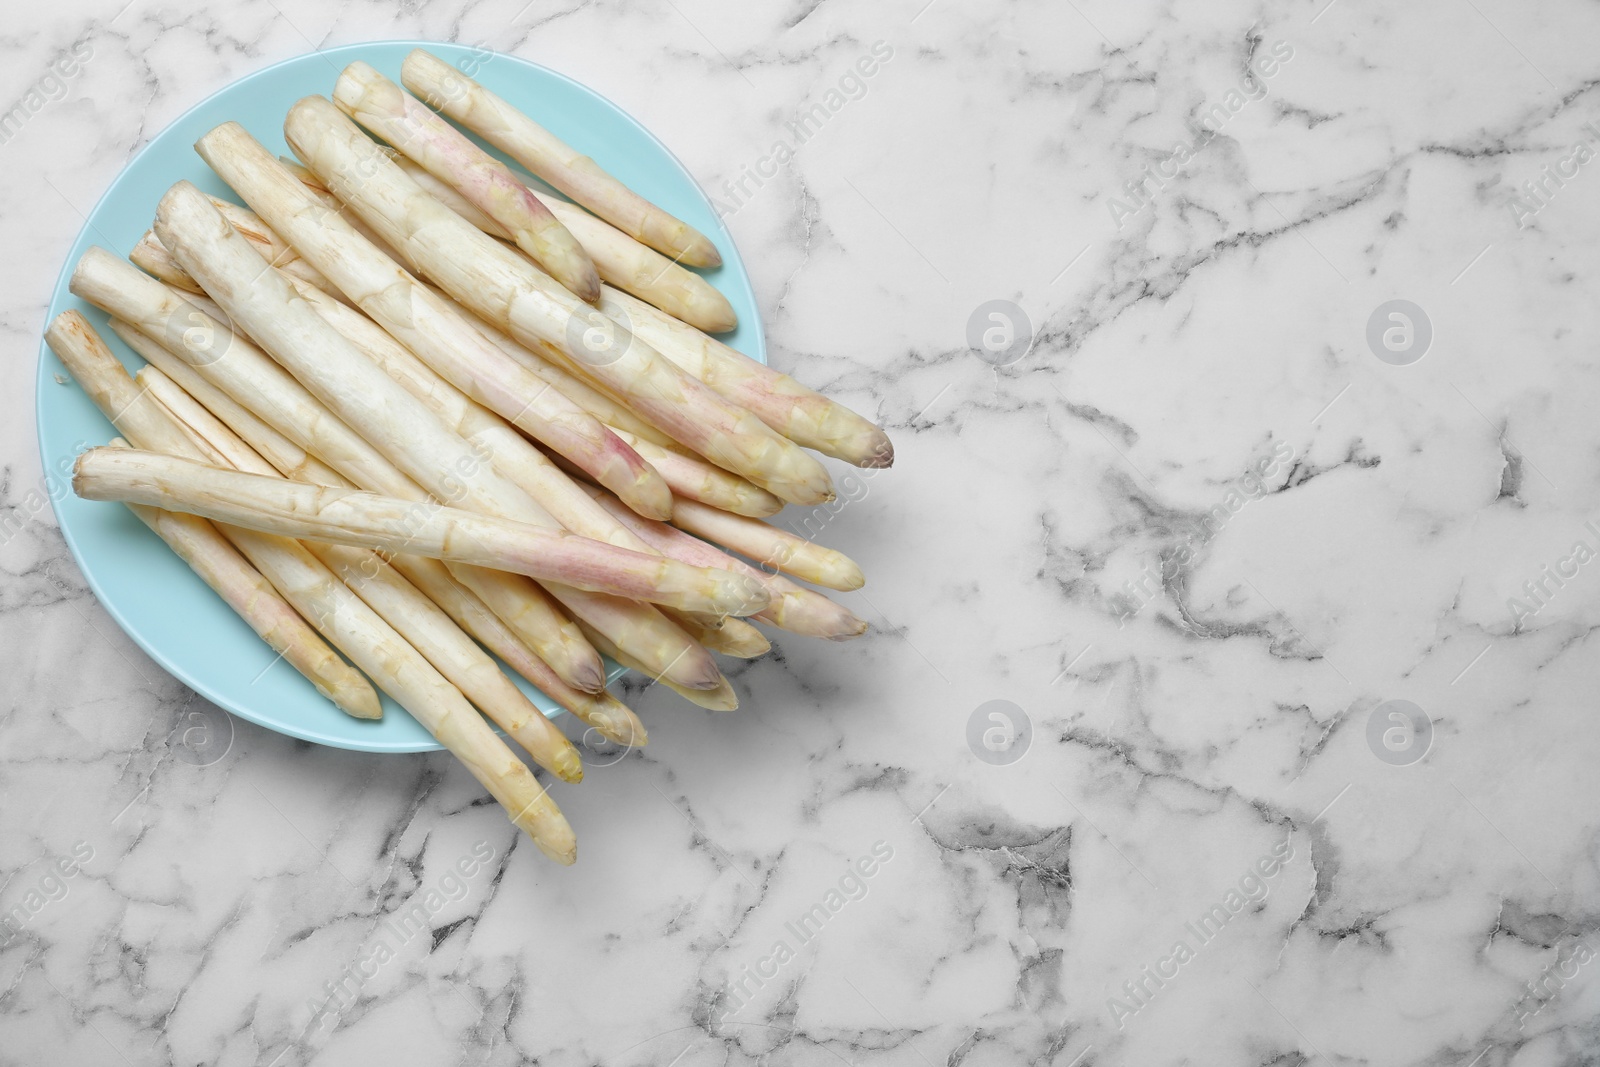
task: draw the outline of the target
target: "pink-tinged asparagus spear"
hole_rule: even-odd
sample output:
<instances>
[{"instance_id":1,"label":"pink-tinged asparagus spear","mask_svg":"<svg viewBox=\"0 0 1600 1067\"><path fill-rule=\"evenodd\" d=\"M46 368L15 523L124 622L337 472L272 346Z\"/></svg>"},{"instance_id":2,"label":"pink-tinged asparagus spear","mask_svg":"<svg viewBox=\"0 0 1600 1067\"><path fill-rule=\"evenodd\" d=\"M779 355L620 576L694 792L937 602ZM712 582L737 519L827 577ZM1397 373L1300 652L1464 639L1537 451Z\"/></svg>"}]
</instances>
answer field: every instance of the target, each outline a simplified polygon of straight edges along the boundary
<instances>
[{"instance_id":1,"label":"pink-tinged asparagus spear","mask_svg":"<svg viewBox=\"0 0 1600 1067\"><path fill-rule=\"evenodd\" d=\"M771 601L768 607L750 618L802 635L835 640L848 640L866 632L868 624L842 606L815 592L802 588L780 575L762 571L702 540L667 524L645 519L631 513L613 497L596 487L585 486L591 496L604 508L662 554L699 566L725 566L755 578L768 590Z\"/></svg>"},{"instance_id":2,"label":"pink-tinged asparagus spear","mask_svg":"<svg viewBox=\"0 0 1600 1067\"><path fill-rule=\"evenodd\" d=\"M410 91L508 154L529 170L606 221L676 261L699 267L720 266L721 255L703 234L628 189L589 158L578 153L533 120L450 65L418 49L409 55L402 66L402 82Z\"/></svg>"},{"instance_id":3,"label":"pink-tinged asparagus spear","mask_svg":"<svg viewBox=\"0 0 1600 1067\"><path fill-rule=\"evenodd\" d=\"M580 380L544 357L559 358L540 347L541 355L519 343L499 329L474 316L473 323L504 354L590 412L655 468L674 494L750 517L766 517L781 510L784 502L771 493L738 476L705 461L637 417L619 401L594 385Z\"/></svg>"},{"instance_id":4,"label":"pink-tinged asparagus spear","mask_svg":"<svg viewBox=\"0 0 1600 1067\"><path fill-rule=\"evenodd\" d=\"M90 248L80 260L69 285L73 293L146 332L236 402L254 412L297 445L328 463L355 486L421 503L428 494L308 392L306 388L246 338L184 298L101 248ZM602 661L571 620L566 619L541 588L520 575L457 566L451 570L573 687L596 692L603 687L605 674Z\"/></svg>"},{"instance_id":5,"label":"pink-tinged asparagus spear","mask_svg":"<svg viewBox=\"0 0 1600 1067\"><path fill-rule=\"evenodd\" d=\"M576 464L643 514L661 518L670 513L670 492L658 474L612 432L561 393L531 375L484 338L450 304L421 285L335 211L330 210L238 125L230 122L210 131L195 148L277 233L323 273L340 292L422 360L474 400L497 413Z\"/></svg>"},{"instance_id":6,"label":"pink-tinged asparagus spear","mask_svg":"<svg viewBox=\"0 0 1600 1067\"><path fill-rule=\"evenodd\" d=\"M133 450L94 449L81 455L77 465L73 487L84 498L129 501L203 516L233 525L294 538L420 555L520 573L578 588L710 614L749 615L768 606L769 596L750 577L697 567L529 524L443 506L420 509L412 502L355 490L321 487L244 473L176 457Z\"/></svg>"},{"instance_id":7,"label":"pink-tinged asparagus spear","mask_svg":"<svg viewBox=\"0 0 1600 1067\"><path fill-rule=\"evenodd\" d=\"M133 512L160 537L278 653L338 707L357 718L376 719L383 713L376 694L365 678L341 659L250 561L205 519L134 505ZM148 437L144 427L151 424L171 437L178 437L177 426L164 425L155 401L141 392L89 323L76 310L60 314L47 331L46 341L97 406L125 435ZM277 556L289 554L273 545L270 539L239 530L245 544L261 557L257 562L270 568Z\"/></svg>"},{"instance_id":8,"label":"pink-tinged asparagus spear","mask_svg":"<svg viewBox=\"0 0 1600 1067\"><path fill-rule=\"evenodd\" d=\"M850 591L864 586L864 577L858 565L842 553L823 547L758 520L729 514L695 502L681 500L676 504L673 525L758 561L763 565L830 589Z\"/></svg>"},{"instance_id":9,"label":"pink-tinged asparagus spear","mask_svg":"<svg viewBox=\"0 0 1600 1067\"><path fill-rule=\"evenodd\" d=\"M893 464L893 446L884 431L855 412L635 297L608 287L599 302L605 314L629 323L631 331L680 368L704 382L729 401L749 409L768 426L798 444L861 467L882 468Z\"/></svg>"},{"instance_id":10,"label":"pink-tinged asparagus spear","mask_svg":"<svg viewBox=\"0 0 1600 1067\"><path fill-rule=\"evenodd\" d=\"M402 244L427 274L456 300L525 343L548 343L574 367L610 388L646 420L710 460L795 503L822 503L834 497L828 474L813 457L660 356L623 327L577 299L523 257L473 227L421 189L339 110L322 98L308 97L292 107L284 130L291 146L340 199L346 202L389 242Z\"/></svg>"},{"instance_id":11,"label":"pink-tinged asparagus spear","mask_svg":"<svg viewBox=\"0 0 1600 1067\"><path fill-rule=\"evenodd\" d=\"M358 61L346 66L335 87L333 101L356 121L442 181L450 185L504 228L516 245L543 267L549 274L583 300L593 302L600 294L600 280L594 264L571 232L501 163L488 155L455 128L366 63Z\"/></svg>"},{"instance_id":12,"label":"pink-tinged asparagus spear","mask_svg":"<svg viewBox=\"0 0 1600 1067\"><path fill-rule=\"evenodd\" d=\"M727 298L701 276L681 266L581 208L527 186L522 175L511 173L576 237L595 264L601 281L633 294L678 319L712 334L730 331L738 325L738 318ZM491 236L510 241L512 234L449 185L403 156L395 161L423 188L470 223ZM303 179L315 182L315 177L302 169Z\"/></svg>"}]
</instances>

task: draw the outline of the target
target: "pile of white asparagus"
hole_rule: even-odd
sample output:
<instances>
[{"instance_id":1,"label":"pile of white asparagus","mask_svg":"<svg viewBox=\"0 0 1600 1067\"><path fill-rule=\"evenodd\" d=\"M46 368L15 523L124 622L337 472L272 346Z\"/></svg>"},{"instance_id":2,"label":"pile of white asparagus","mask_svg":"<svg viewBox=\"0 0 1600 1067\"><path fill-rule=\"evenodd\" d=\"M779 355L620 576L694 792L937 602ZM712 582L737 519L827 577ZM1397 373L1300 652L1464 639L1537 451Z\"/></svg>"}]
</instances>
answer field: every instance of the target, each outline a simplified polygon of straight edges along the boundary
<instances>
[{"instance_id":1,"label":"pile of white asparagus","mask_svg":"<svg viewBox=\"0 0 1600 1067\"><path fill-rule=\"evenodd\" d=\"M890 466L893 447L878 426L709 336L737 325L730 303L689 266L716 267L720 256L708 238L644 199L456 68L419 49L404 61L401 87L360 61L343 70L331 99L308 96L288 112L285 137L300 162L277 159L235 122L213 128L195 148L249 209L176 183L128 261L94 247L76 264L70 291L110 315L110 328L147 363L131 376L82 314L68 310L48 327L48 343L121 436L79 456L73 487L82 498L125 503L332 705L357 718L379 718L381 688L461 760L546 855L571 864L576 840L565 817L507 740L564 782L582 779L579 752L502 671L489 652L603 737L628 746L646 743L638 716L607 691L602 652L707 708L731 711L738 702L710 652L749 659L771 647L745 617L802 635L845 640L867 629L849 610L791 580L851 591L864 581L852 560L761 521L789 503L816 506L835 497L827 471L805 448L863 467ZM521 175L484 151L438 111L531 171Z\"/></svg>"}]
</instances>

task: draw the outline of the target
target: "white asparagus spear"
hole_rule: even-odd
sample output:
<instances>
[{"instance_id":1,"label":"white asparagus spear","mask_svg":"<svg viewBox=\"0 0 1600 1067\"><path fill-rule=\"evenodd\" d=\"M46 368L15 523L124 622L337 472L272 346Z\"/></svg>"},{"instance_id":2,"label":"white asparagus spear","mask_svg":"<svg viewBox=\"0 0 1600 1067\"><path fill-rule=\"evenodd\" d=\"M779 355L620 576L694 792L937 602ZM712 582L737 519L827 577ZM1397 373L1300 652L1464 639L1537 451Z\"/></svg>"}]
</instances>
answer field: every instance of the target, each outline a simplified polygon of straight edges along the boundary
<instances>
[{"instance_id":1,"label":"white asparagus spear","mask_svg":"<svg viewBox=\"0 0 1600 1067\"><path fill-rule=\"evenodd\" d=\"M360 488L419 502L428 499L425 492L316 399L302 385L251 342L180 295L100 248L89 248L75 269L69 288L75 294L144 331L238 403L257 414L292 441L323 460ZM597 691L604 686L605 670L595 650L538 586L522 576L455 566L451 570L574 688Z\"/></svg>"},{"instance_id":2,"label":"white asparagus spear","mask_svg":"<svg viewBox=\"0 0 1600 1067\"><path fill-rule=\"evenodd\" d=\"M656 469L676 495L738 514L758 518L770 516L783 509L784 502L769 492L732 473L672 448L661 446L637 437L625 430L613 429L615 433Z\"/></svg>"},{"instance_id":3,"label":"white asparagus spear","mask_svg":"<svg viewBox=\"0 0 1600 1067\"><path fill-rule=\"evenodd\" d=\"M472 325L486 338L520 366L560 391L614 430L625 430L637 438L665 447L681 450L685 447L636 415L619 399L599 385L579 377L562 366L563 358L553 346L541 341L526 347L503 330L467 309L463 309ZM439 291L441 298L450 299Z\"/></svg>"},{"instance_id":4,"label":"white asparagus spear","mask_svg":"<svg viewBox=\"0 0 1600 1067\"><path fill-rule=\"evenodd\" d=\"M298 295L283 277L270 270L247 240L233 230L191 183L181 182L168 191L158 207L157 234L179 262L276 360L291 368L306 387L403 470L441 500L521 522L556 528L551 515L499 472L405 389L357 352ZM712 658L650 606L601 593L582 583L548 585L549 591L569 609L646 664L662 663L682 683L693 688L714 688L721 676ZM350 122L328 105L334 117L348 126ZM597 691L602 684L576 686ZM688 590L674 590L672 595L690 595Z\"/></svg>"},{"instance_id":5,"label":"white asparagus spear","mask_svg":"<svg viewBox=\"0 0 1600 1067\"><path fill-rule=\"evenodd\" d=\"M511 174L575 236L596 266L601 281L639 297L672 316L709 333L727 332L738 325L737 316L726 297L699 275L676 264L659 253L579 207L526 184L525 177L512 170ZM450 186L409 159L400 156L395 161L415 182L474 226L493 237L510 241L511 234ZM315 176L306 171L304 180L316 181Z\"/></svg>"},{"instance_id":6,"label":"white asparagus spear","mask_svg":"<svg viewBox=\"0 0 1600 1067\"><path fill-rule=\"evenodd\" d=\"M698 617L675 615L677 623L700 643L711 651L742 659L753 659L764 655L771 650L770 642L754 627L742 619L727 618L714 628L705 625L698 621Z\"/></svg>"},{"instance_id":7,"label":"white asparagus spear","mask_svg":"<svg viewBox=\"0 0 1600 1067\"><path fill-rule=\"evenodd\" d=\"M92 450L80 456L74 481L78 494L90 499L129 500L294 538L421 555L521 573L567 585L628 598L663 603L685 611L743 616L766 608L770 598L749 576L687 565L540 526L444 506L418 507L416 503L356 490L316 486L248 474L159 454L128 450Z\"/></svg>"},{"instance_id":8,"label":"white asparagus spear","mask_svg":"<svg viewBox=\"0 0 1600 1067\"><path fill-rule=\"evenodd\" d=\"M720 266L721 258L713 243L698 231L637 194L514 107L450 65L420 49L412 52L402 64L402 83L415 94L476 133L578 203L634 237L677 261L700 267Z\"/></svg>"},{"instance_id":9,"label":"white asparagus spear","mask_svg":"<svg viewBox=\"0 0 1600 1067\"><path fill-rule=\"evenodd\" d=\"M132 263L167 285L183 290L187 294L201 294L201 288L173 258L156 236L153 229L146 232L128 255Z\"/></svg>"},{"instance_id":10,"label":"white asparagus spear","mask_svg":"<svg viewBox=\"0 0 1600 1067\"><path fill-rule=\"evenodd\" d=\"M294 609L374 680L462 762L545 854L566 865L576 861L575 841L569 824L543 787L484 722L459 691L297 542L248 530L220 528ZM63 345L81 356L74 364L86 371L85 389L115 426L137 445L169 449L181 456L199 456L198 448L159 404L140 390L80 315L74 320L57 318Z\"/></svg>"},{"instance_id":11,"label":"white asparagus spear","mask_svg":"<svg viewBox=\"0 0 1600 1067\"><path fill-rule=\"evenodd\" d=\"M366 602L457 688L540 765L569 783L583 780L582 761L573 745L453 620L398 571L370 551L308 541L307 548Z\"/></svg>"},{"instance_id":12,"label":"white asparagus spear","mask_svg":"<svg viewBox=\"0 0 1600 1067\"><path fill-rule=\"evenodd\" d=\"M444 120L369 65L357 60L346 67L337 81L332 98L351 117L439 179L446 182L501 225L518 246L564 286L589 303L599 298L600 282L596 267L577 240L531 192L513 177L508 169Z\"/></svg>"},{"instance_id":13,"label":"white asparagus spear","mask_svg":"<svg viewBox=\"0 0 1600 1067\"><path fill-rule=\"evenodd\" d=\"M767 588L771 601L768 607L750 618L802 635L835 640L847 640L867 632L868 624L847 609L822 595L797 585L781 575L768 573L724 552L715 546L670 525L638 517L603 490L589 485L582 485L594 500L656 550L684 562L704 566L726 566L753 577Z\"/></svg>"},{"instance_id":14,"label":"white asparagus spear","mask_svg":"<svg viewBox=\"0 0 1600 1067\"><path fill-rule=\"evenodd\" d=\"M561 358L542 343L537 350L526 347L498 328L473 315L472 324L509 358L574 400L601 421L658 471L676 495L751 517L766 517L782 509L784 502L766 490L689 452L680 444L637 417L623 403L594 383L583 381L549 360Z\"/></svg>"},{"instance_id":15,"label":"white asparagus spear","mask_svg":"<svg viewBox=\"0 0 1600 1067\"><path fill-rule=\"evenodd\" d=\"M690 690L680 686L664 676L652 675L653 680L666 686L696 705L715 711L732 711L738 708L738 699L728 680L724 678L715 690ZM627 654L610 644L604 635L586 631L591 640L606 654L626 666L644 673L650 673L638 664L631 662Z\"/></svg>"},{"instance_id":16,"label":"white asparagus spear","mask_svg":"<svg viewBox=\"0 0 1600 1067\"><path fill-rule=\"evenodd\" d=\"M658 474L601 423L559 392L520 368L471 326L449 303L426 289L354 229L340 213L329 210L237 124L226 123L210 132L195 145L205 160L287 241L323 272L341 293L442 376L473 398L575 463L644 514L661 518L670 513L670 492Z\"/></svg>"},{"instance_id":17,"label":"white asparagus spear","mask_svg":"<svg viewBox=\"0 0 1600 1067\"><path fill-rule=\"evenodd\" d=\"M676 503L673 525L758 561L764 569L769 567L830 589L850 591L864 586L864 577L858 565L842 553L823 547L758 520L729 514L692 501L680 500Z\"/></svg>"},{"instance_id":18,"label":"white asparagus spear","mask_svg":"<svg viewBox=\"0 0 1600 1067\"><path fill-rule=\"evenodd\" d=\"M893 466L893 446L885 432L870 421L834 401L629 294L607 287L600 300L600 310L629 324L631 330L677 366L708 385L726 399L750 410L772 429L799 444L861 467L879 468Z\"/></svg>"},{"instance_id":19,"label":"white asparagus spear","mask_svg":"<svg viewBox=\"0 0 1600 1067\"><path fill-rule=\"evenodd\" d=\"M474 593L453 579L442 563L425 557L405 555L394 557L389 563L444 611L463 629L545 694L609 740L639 748L648 742L646 730L635 714L606 690L588 694L568 686Z\"/></svg>"},{"instance_id":20,"label":"white asparagus spear","mask_svg":"<svg viewBox=\"0 0 1600 1067\"><path fill-rule=\"evenodd\" d=\"M212 384L190 366L144 332L120 319L112 318L109 324L112 331L134 351L236 432L286 477L324 485L350 486L349 481Z\"/></svg>"},{"instance_id":21,"label":"white asparagus spear","mask_svg":"<svg viewBox=\"0 0 1600 1067\"><path fill-rule=\"evenodd\" d=\"M294 277L321 288L328 288L328 282L314 266L302 258L299 253L280 238L250 210L217 197L208 197L211 202L228 222L256 246L263 259L276 268Z\"/></svg>"},{"instance_id":22,"label":"white asparagus spear","mask_svg":"<svg viewBox=\"0 0 1600 1067\"><path fill-rule=\"evenodd\" d=\"M813 504L832 499L833 489L826 472L812 456L665 359L619 324L578 300L523 257L479 231L423 191L341 112L322 97L308 97L292 107L284 130L291 146L327 185L391 243L402 243L429 276L455 299L524 342L546 341L565 356L569 368L577 367L614 390L643 418L705 457L792 502Z\"/></svg>"},{"instance_id":23,"label":"white asparagus spear","mask_svg":"<svg viewBox=\"0 0 1600 1067\"><path fill-rule=\"evenodd\" d=\"M648 302L670 315L707 333L722 333L736 328L739 319L726 297L701 276L684 268L578 206L526 184L526 176L512 170L513 174L578 240L595 264L602 281ZM418 185L472 225L492 237L510 242L513 235L451 186L401 154L392 158ZM312 172L286 156L278 160L312 192L334 199Z\"/></svg>"},{"instance_id":24,"label":"white asparagus spear","mask_svg":"<svg viewBox=\"0 0 1600 1067\"><path fill-rule=\"evenodd\" d=\"M381 705L369 682L335 653L261 572L278 553L270 538L240 530L243 546L237 549L217 528L200 518L135 505L133 512L172 548L257 634L339 708L358 718L381 718ZM154 400L142 393L85 318L74 310L60 314L45 334L48 344L98 407L122 433L135 438L150 424L172 437L178 436L177 427L164 423ZM252 564L240 551L247 546L260 557Z\"/></svg>"},{"instance_id":25,"label":"white asparagus spear","mask_svg":"<svg viewBox=\"0 0 1600 1067\"><path fill-rule=\"evenodd\" d=\"M647 732L632 711L603 691L599 695L583 693L566 684L530 647L472 591L455 579L440 561L416 555L395 555L387 562L449 615L463 631L475 638L538 688L610 740L636 747L647 744ZM305 453L208 382L143 333L114 319L111 326L140 354L157 366L187 375L200 391L192 394L283 476L313 484L349 487L350 481ZM356 316L346 305L331 302L331 306Z\"/></svg>"},{"instance_id":26,"label":"white asparagus spear","mask_svg":"<svg viewBox=\"0 0 1600 1067\"><path fill-rule=\"evenodd\" d=\"M308 542L304 546L391 626L540 765L567 782L582 781L582 762L571 742L510 681L481 649L434 603L377 554L357 548ZM144 367L135 379L180 420L202 436L218 454L222 464L247 473L282 478L279 471L225 424L154 367Z\"/></svg>"}]
</instances>

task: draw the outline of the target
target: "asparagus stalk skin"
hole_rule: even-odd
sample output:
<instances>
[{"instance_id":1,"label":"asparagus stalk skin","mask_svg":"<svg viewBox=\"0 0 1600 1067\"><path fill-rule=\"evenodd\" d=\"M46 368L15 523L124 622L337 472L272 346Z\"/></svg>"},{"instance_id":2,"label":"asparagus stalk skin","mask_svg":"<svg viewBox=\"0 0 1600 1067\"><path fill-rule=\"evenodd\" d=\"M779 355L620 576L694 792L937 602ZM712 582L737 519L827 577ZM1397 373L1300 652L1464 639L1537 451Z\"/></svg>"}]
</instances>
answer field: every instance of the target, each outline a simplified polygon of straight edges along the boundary
<instances>
[{"instance_id":1,"label":"asparagus stalk skin","mask_svg":"<svg viewBox=\"0 0 1600 1067\"><path fill-rule=\"evenodd\" d=\"M114 318L108 323L112 331L134 351L232 429L275 468L289 478L325 485L350 486L348 480L275 429L213 384L147 334L121 319Z\"/></svg>"},{"instance_id":2,"label":"asparagus stalk skin","mask_svg":"<svg viewBox=\"0 0 1600 1067\"><path fill-rule=\"evenodd\" d=\"M637 437L625 430L614 429L615 433L658 471L676 495L741 515L759 518L775 514L783 508L784 502L773 494L734 474L673 448L661 446Z\"/></svg>"},{"instance_id":3,"label":"asparagus stalk skin","mask_svg":"<svg viewBox=\"0 0 1600 1067\"><path fill-rule=\"evenodd\" d=\"M309 542L307 548L433 665L438 672L518 743L538 764L569 783L583 780L582 762L576 750L556 726L518 689L493 661L440 607L402 576L400 570L367 550Z\"/></svg>"},{"instance_id":4,"label":"asparagus stalk skin","mask_svg":"<svg viewBox=\"0 0 1600 1067\"><path fill-rule=\"evenodd\" d=\"M220 530L198 517L170 514L153 508L135 507L133 511L180 555L267 643L337 706L357 718L381 718L381 704L368 681L336 655L261 570L269 570L277 551L269 538L239 530L240 541L231 544ZM124 368L81 314L72 310L59 315L46 333L47 342L107 418L131 439L191 447L175 425L166 422L154 400L138 390ZM248 546L257 554L253 561L243 552Z\"/></svg>"},{"instance_id":5,"label":"asparagus stalk skin","mask_svg":"<svg viewBox=\"0 0 1600 1067\"><path fill-rule=\"evenodd\" d=\"M339 292L442 376L474 400L497 413L555 451L560 452L644 514L659 518L670 514L671 493L656 472L601 423L560 392L521 368L474 328L454 307L419 283L358 232L339 212L329 209L236 123L227 123L209 132L196 146L198 151L283 237L330 279Z\"/></svg>"},{"instance_id":6,"label":"asparagus stalk skin","mask_svg":"<svg viewBox=\"0 0 1600 1067\"><path fill-rule=\"evenodd\" d=\"M602 634L586 630L586 635L606 654L625 666L651 676L653 680L661 683L691 702L708 710L725 711L737 710L738 698L725 676L716 688L707 690L696 690L681 686L669 678L652 672L613 644Z\"/></svg>"},{"instance_id":7,"label":"asparagus stalk skin","mask_svg":"<svg viewBox=\"0 0 1600 1067\"><path fill-rule=\"evenodd\" d=\"M578 206L523 184L577 239L594 262L601 281L634 295L678 319L708 333L723 333L737 327L738 318L727 298L701 276L681 266ZM468 222L492 237L512 241L512 234L454 189L409 159L401 157L395 161L416 183ZM524 179L512 172L520 183Z\"/></svg>"},{"instance_id":8,"label":"asparagus stalk skin","mask_svg":"<svg viewBox=\"0 0 1600 1067\"><path fill-rule=\"evenodd\" d=\"M164 283L187 294L202 295L201 287L171 256L167 249L162 245L152 229L147 231L129 254L129 258L132 263ZM104 251L93 248L89 251Z\"/></svg>"},{"instance_id":9,"label":"asparagus stalk skin","mask_svg":"<svg viewBox=\"0 0 1600 1067\"><path fill-rule=\"evenodd\" d=\"M397 553L404 552L526 574L582 589L665 604L683 611L744 616L764 609L770 598L749 576L684 565L657 555L648 555L561 531L439 505L424 505L356 490L314 486L238 472L178 458L130 450L92 450L79 457L74 484L84 498L126 500L196 514L264 532Z\"/></svg>"},{"instance_id":10,"label":"asparagus stalk skin","mask_svg":"<svg viewBox=\"0 0 1600 1067\"><path fill-rule=\"evenodd\" d=\"M600 296L600 280L594 263L571 233L505 166L477 146L455 128L366 63L356 61L343 70L333 93L334 102L356 121L454 189L503 227L518 247L579 298L591 303Z\"/></svg>"},{"instance_id":11,"label":"asparagus stalk skin","mask_svg":"<svg viewBox=\"0 0 1600 1067\"><path fill-rule=\"evenodd\" d=\"M613 318L628 322L633 332L684 371L704 382L727 400L750 410L774 431L803 446L860 467L879 468L893 466L893 446L884 431L866 419L834 401L629 294L606 287L600 301L601 310Z\"/></svg>"},{"instance_id":12,"label":"asparagus stalk skin","mask_svg":"<svg viewBox=\"0 0 1600 1067\"><path fill-rule=\"evenodd\" d=\"M779 574L767 573L676 527L634 515L603 490L590 486L585 488L598 503L659 552L684 562L702 566L727 566L762 582L771 597L770 606L750 618L802 635L839 641L851 639L866 632L869 625L847 609L822 595L799 586Z\"/></svg>"},{"instance_id":13,"label":"asparagus stalk skin","mask_svg":"<svg viewBox=\"0 0 1600 1067\"><path fill-rule=\"evenodd\" d=\"M402 67L402 83L416 95L467 127L600 217L676 261L699 267L720 266L721 256L706 236L628 189L589 158L584 157L502 99L441 60L420 49L409 54Z\"/></svg>"},{"instance_id":14,"label":"asparagus stalk skin","mask_svg":"<svg viewBox=\"0 0 1600 1067\"><path fill-rule=\"evenodd\" d=\"M389 562L463 629L541 691L606 738L636 748L647 744L647 732L635 714L608 692L584 693L566 684L517 634L469 589L456 581L439 561L415 555L399 555Z\"/></svg>"},{"instance_id":15,"label":"asparagus stalk skin","mask_svg":"<svg viewBox=\"0 0 1600 1067\"><path fill-rule=\"evenodd\" d=\"M821 546L757 520L729 514L692 501L679 500L676 504L673 525L761 562L763 567L770 567L833 590L849 591L863 587L865 580L859 566L842 553Z\"/></svg>"},{"instance_id":16,"label":"asparagus stalk skin","mask_svg":"<svg viewBox=\"0 0 1600 1067\"><path fill-rule=\"evenodd\" d=\"M390 242L404 244L426 273L455 299L525 343L548 343L567 363L611 387L642 417L690 448L791 502L815 504L832 499L833 489L826 472L813 457L660 356L621 325L578 300L528 261L477 230L421 189L330 102L310 96L291 108L285 132L292 147L330 188Z\"/></svg>"}]
</instances>

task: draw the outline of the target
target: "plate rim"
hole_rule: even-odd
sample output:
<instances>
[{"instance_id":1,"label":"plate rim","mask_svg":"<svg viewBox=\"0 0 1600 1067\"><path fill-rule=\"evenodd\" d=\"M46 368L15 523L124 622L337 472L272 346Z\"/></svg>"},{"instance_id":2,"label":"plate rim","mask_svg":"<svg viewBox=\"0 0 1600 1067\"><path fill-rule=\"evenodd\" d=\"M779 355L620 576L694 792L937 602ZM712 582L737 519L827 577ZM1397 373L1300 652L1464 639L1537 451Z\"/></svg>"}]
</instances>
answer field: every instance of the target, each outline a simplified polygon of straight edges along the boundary
<instances>
[{"instance_id":1,"label":"plate rim","mask_svg":"<svg viewBox=\"0 0 1600 1067\"><path fill-rule=\"evenodd\" d=\"M43 333L62 310L60 297L76 264L70 254L94 228L94 219L127 177L131 169L168 132L211 104L219 95L286 66L382 46L403 46L479 54L486 50L477 45L409 38L391 38L346 44L299 53L251 71L216 88L171 119L128 158L82 218L82 224L68 244L68 254L51 285L41 329L35 379L35 443L39 451L40 469L48 475L45 417L47 365L54 356ZM105 593L92 568L85 566L81 547L69 521L63 521L54 496L49 499L56 526L80 574L98 602L125 635L170 676L218 708L282 736L339 749L386 754L409 754L441 751L444 747L430 736L423 742L394 742L368 741L320 733L317 729L258 716L197 679L134 625ZM749 328L749 358L767 364L765 329L754 285L729 227L714 202L681 159L643 122L608 96L570 76L538 62L495 49L487 49L491 57L536 70L594 98L625 119L675 167L715 221L719 250L723 252L723 268L742 278L751 295L749 317L739 324ZM558 707L552 719L571 713ZM625 668L608 682L632 673Z\"/></svg>"}]
</instances>

